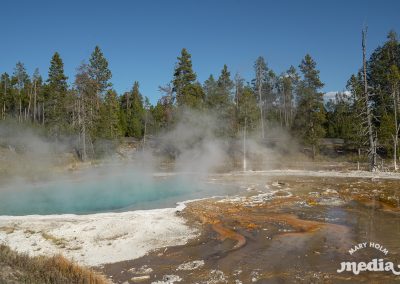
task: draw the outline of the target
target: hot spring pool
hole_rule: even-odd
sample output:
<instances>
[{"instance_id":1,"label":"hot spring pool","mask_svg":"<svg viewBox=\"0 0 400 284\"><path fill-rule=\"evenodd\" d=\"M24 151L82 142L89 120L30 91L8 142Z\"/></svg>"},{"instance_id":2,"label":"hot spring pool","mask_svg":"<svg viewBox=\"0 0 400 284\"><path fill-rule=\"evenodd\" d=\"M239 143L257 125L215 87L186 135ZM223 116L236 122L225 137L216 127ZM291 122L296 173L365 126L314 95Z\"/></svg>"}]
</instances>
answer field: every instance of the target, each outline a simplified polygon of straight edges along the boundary
<instances>
[{"instance_id":1,"label":"hot spring pool","mask_svg":"<svg viewBox=\"0 0 400 284\"><path fill-rule=\"evenodd\" d=\"M111 176L98 174L90 177L66 178L49 182L33 184L19 183L0 189L0 215L30 215L69 214L85 214L103 212L170 207L181 201L218 195L226 195L238 192L239 189L232 186L213 184L189 175L173 175L157 176L150 174L118 174Z\"/></svg>"}]
</instances>

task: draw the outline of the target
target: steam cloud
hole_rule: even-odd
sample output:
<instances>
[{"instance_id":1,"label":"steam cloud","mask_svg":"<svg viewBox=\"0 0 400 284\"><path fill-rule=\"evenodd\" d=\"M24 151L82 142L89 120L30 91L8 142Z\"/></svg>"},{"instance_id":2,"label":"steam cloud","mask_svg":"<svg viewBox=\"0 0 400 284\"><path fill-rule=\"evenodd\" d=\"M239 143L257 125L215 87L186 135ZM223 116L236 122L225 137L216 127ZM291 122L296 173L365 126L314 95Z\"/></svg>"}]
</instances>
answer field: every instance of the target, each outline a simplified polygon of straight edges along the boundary
<instances>
[{"instance_id":1,"label":"steam cloud","mask_svg":"<svg viewBox=\"0 0 400 284\"><path fill-rule=\"evenodd\" d=\"M128 154L130 159L122 160L117 154L105 159L102 165L70 173L66 172L67 165L77 161L74 151L76 137L64 137L62 141L49 141L39 130L9 122L0 124L0 149L1 153L0 180L0 196L3 202L0 207L32 208L32 202L36 203L34 207L41 213L40 206L47 206L42 199L32 199L32 196L43 195L46 200L59 208L61 212L80 211L85 212L84 208L85 204L91 204L90 210L100 211L107 207L106 201L112 199L116 208L126 207L131 200L140 197L137 201L145 203L163 196L167 199L171 196L182 194L183 190L193 191L202 190L204 179L208 174L223 171L242 170L243 156L243 132L236 137L223 138L216 135L218 128L223 126L215 115L186 110L182 112L173 128L157 135L152 142L153 147L147 147ZM284 156L297 152L298 146L290 136L279 128L270 128L267 132L267 141L259 140L259 131L248 132L246 139L247 170L258 170L276 167ZM190 173L190 175L178 175L173 178L173 182L168 185L170 189L159 188L160 177L156 178L152 175L161 171ZM164 170L159 165L165 165Z\"/></svg>"}]
</instances>

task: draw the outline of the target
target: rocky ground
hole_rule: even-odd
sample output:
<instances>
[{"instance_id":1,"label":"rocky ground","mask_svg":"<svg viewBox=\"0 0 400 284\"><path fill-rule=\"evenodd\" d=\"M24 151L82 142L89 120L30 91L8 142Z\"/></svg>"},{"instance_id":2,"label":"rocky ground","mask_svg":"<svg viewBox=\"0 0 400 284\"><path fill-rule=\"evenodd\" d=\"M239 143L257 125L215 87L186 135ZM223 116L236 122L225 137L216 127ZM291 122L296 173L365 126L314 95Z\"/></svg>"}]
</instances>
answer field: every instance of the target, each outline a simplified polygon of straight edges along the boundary
<instances>
[{"instance_id":1,"label":"rocky ground","mask_svg":"<svg viewBox=\"0 0 400 284\"><path fill-rule=\"evenodd\" d=\"M283 176L268 178L262 175L255 175L244 178L237 175L216 178L222 182L240 182L248 186L245 194L236 197L207 199L188 204L182 215L190 223L200 227L202 234L185 245L158 249L138 259L105 265L97 268L118 283L351 283L367 281L371 283L397 283L400 278L390 273L365 272L356 276L349 272L340 274L336 272L342 261L368 261L374 257L386 258L396 264L400 262L400 250L398 240L400 236L400 219L398 201L400 181L393 179L389 180L353 177ZM373 241L384 243L390 252L387 256L374 249L368 249L357 255L350 256L348 250L360 241Z\"/></svg>"},{"instance_id":2,"label":"rocky ground","mask_svg":"<svg viewBox=\"0 0 400 284\"><path fill-rule=\"evenodd\" d=\"M82 265L92 266L115 283L302 283L350 283L366 281L380 283L396 283L400 278L390 273L365 272L356 276L349 272L337 274L341 261L368 261L376 256L400 264L400 251L398 241L400 237L400 175L387 172L375 173L349 170L349 163L323 163L317 171L308 169L237 172L209 175L209 182L242 188L241 193L233 196L210 198L186 203L186 208L180 207L168 209L87 215L82 216L70 215L52 216L0 217L0 241L20 252L27 252L33 255L60 253ZM389 252L387 256L376 250L368 249L354 256L349 255L348 250L356 243L373 241L383 243Z\"/></svg>"},{"instance_id":3,"label":"rocky ground","mask_svg":"<svg viewBox=\"0 0 400 284\"><path fill-rule=\"evenodd\" d=\"M82 215L15 216L0 216L0 244L4 243L16 251L28 253L32 256L61 254L70 259L84 265L93 266L105 263L113 262L140 257L152 250L163 247L184 244L197 235L197 231L186 225L184 220L175 214L181 207L171 208L151 210L133 211L118 213L106 213Z\"/></svg>"}]
</instances>

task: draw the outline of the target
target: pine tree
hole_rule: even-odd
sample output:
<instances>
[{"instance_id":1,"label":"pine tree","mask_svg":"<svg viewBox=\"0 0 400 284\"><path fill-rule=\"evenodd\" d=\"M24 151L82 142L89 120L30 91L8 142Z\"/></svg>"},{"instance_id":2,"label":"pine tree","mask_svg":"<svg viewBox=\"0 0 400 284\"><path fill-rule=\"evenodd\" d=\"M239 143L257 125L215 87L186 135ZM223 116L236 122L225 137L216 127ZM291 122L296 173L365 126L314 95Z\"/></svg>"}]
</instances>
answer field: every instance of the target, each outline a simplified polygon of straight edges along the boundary
<instances>
[{"instance_id":1,"label":"pine tree","mask_svg":"<svg viewBox=\"0 0 400 284\"><path fill-rule=\"evenodd\" d=\"M199 84L195 84L196 79L196 75L192 69L192 65L191 56L184 47L181 52L181 56L177 58L178 62L175 68L173 82L172 80L173 87L173 91L176 95L176 99L178 106L185 106L193 108L198 108L202 106L204 99L204 93L201 89L201 87Z\"/></svg>"},{"instance_id":2,"label":"pine tree","mask_svg":"<svg viewBox=\"0 0 400 284\"><path fill-rule=\"evenodd\" d=\"M313 158L315 158L318 145L319 145L319 139L323 137L325 133L323 125L325 121L325 112L323 104L323 94L319 90L325 85L320 81L319 72L316 68L316 62L307 54L299 66L300 70L303 75L303 79L300 83L298 93L299 98L298 107L295 123L295 128L303 140L304 143L310 145L312 148L312 152Z\"/></svg>"},{"instance_id":3,"label":"pine tree","mask_svg":"<svg viewBox=\"0 0 400 284\"><path fill-rule=\"evenodd\" d=\"M44 115L46 119L46 123L49 127L50 135L57 137L66 129L68 123L67 100L67 92L68 86L67 81L68 77L64 73L64 65L62 60L58 52L55 52L51 60L48 75L47 86L46 91L47 95L45 105L46 106Z\"/></svg>"},{"instance_id":4,"label":"pine tree","mask_svg":"<svg viewBox=\"0 0 400 284\"><path fill-rule=\"evenodd\" d=\"M143 99L139 89L139 82L135 81L132 89L129 95L130 97L130 103L129 108L128 106L129 111L127 115L127 135L131 137L142 138L143 132L143 120L144 116Z\"/></svg>"},{"instance_id":5,"label":"pine tree","mask_svg":"<svg viewBox=\"0 0 400 284\"><path fill-rule=\"evenodd\" d=\"M205 98L205 94L200 83L196 82L197 83L186 85L182 90L182 94L185 94L179 98L181 98L181 99L177 101L179 105L183 105L190 108L195 109L201 109L203 106Z\"/></svg>"},{"instance_id":6,"label":"pine tree","mask_svg":"<svg viewBox=\"0 0 400 284\"><path fill-rule=\"evenodd\" d=\"M273 70L269 69L265 60L261 55L257 59L254 65L255 77L252 81L254 92L258 100L259 109L260 113L260 119L261 137L264 138L265 136L265 128L267 120L275 120L279 118L279 108L276 108L277 94L276 90L279 85L279 81L276 75Z\"/></svg>"},{"instance_id":7,"label":"pine tree","mask_svg":"<svg viewBox=\"0 0 400 284\"><path fill-rule=\"evenodd\" d=\"M232 91L234 84L230 77L230 73L226 65L224 66L217 81L216 80L215 90L207 95L207 104L209 108L216 116L218 121L219 127L216 134L219 136L233 136L235 128L235 109L232 98Z\"/></svg>"},{"instance_id":8,"label":"pine tree","mask_svg":"<svg viewBox=\"0 0 400 284\"><path fill-rule=\"evenodd\" d=\"M397 35L394 31L390 31L387 36L387 40L384 45L375 49L366 64L366 76L368 80L368 93L374 95L369 95L369 105L371 109L371 116L372 128L376 128L379 145L384 146L389 156L393 156L394 168L397 169L398 140L399 130L398 113L399 115L399 95L397 75L400 65L400 43L398 40Z\"/></svg>"},{"instance_id":9,"label":"pine tree","mask_svg":"<svg viewBox=\"0 0 400 284\"><path fill-rule=\"evenodd\" d=\"M101 129L100 120L101 122L100 112L101 104L103 103L104 97L107 92L112 85L109 81L112 76L111 72L108 68L108 62L104 56L100 48L96 46L90 57L89 64L85 67L88 78L87 78L90 82L90 92L86 93L87 109L88 107L87 119L90 123L90 127L89 132L91 138L95 143L95 138L102 135L97 132Z\"/></svg>"},{"instance_id":10,"label":"pine tree","mask_svg":"<svg viewBox=\"0 0 400 284\"><path fill-rule=\"evenodd\" d=\"M283 118L282 117L283 122L282 124L287 128L291 127L293 122L295 106L294 104L296 91L298 84L299 80L299 76L296 71L295 67L291 66L280 78L280 87L279 85L281 95L280 98L280 105Z\"/></svg>"},{"instance_id":11,"label":"pine tree","mask_svg":"<svg viewBox=\"0 0 400 284\"><path fill-rule=\"evenodd\" d=\"M154 107L151 112L151 114L154 120L154 133L156 133L161 129L168 129L168 128L171 124L171 113L173 110L173 106L164 100L160 99Z\"/></svg>"},{"instance_id":12,"label":"pine tree","mask_svg":"<svg viewBox=\"0 0 400 284\"><path fill-rule=\"evenodd\" d=\"M353 112L355 103L354 96L348 94L344 92L340 92L335 95L335 98L328 101L326 105L327 113L327 137L336 138L343 138L347 144L354 143L355 134L359 125L354 123L358 121L355 116Z\"/></svg>"},{"instance_id":13,"label":"pine tree","mask_svg":"<svg viewBox=\"0 0 400 284\"><path fill-rule=\"evenodd\" d=\"M33 93L33 112L32 114L34 123L38 118L38 109L39 95L41 91L42 83L42 79L40 75L39 70L37 67L34 72L32 77Z\"/></svg>"},{"instance_id":14,"label":"pine tree","mask_svg":"<svg viewBox=\"0 0 400 284\"><path fill-rule=\"evenodd\" d=\"M68 86L67 81L68 77L64 75L64 65L62 60L58 52L55 52L51 60L48 74L48 78L47 83L50 90L61 93L65 93L67 90Z\"/></svg>"},{"instance_id":15,"label":"pine tree","mask_svg":"<svg viewBox=\"0 0 400 284\"><path fill-rule=\"evenodd\" d=\"M87 64L82 64L78 69L78 71L75 77L75 82L77 102L77 128L79 135L79 140L78 151L80 158L84 161L89 157L94 155L94 150L93 143L95 131L94 132L95 127L93 119L93 97L96 91L96 87L93 81L90 77Z\"/></svg>"},{"instance_id":16,"label":"pine tree","mask_svg":"<svg viewBox=\"0 0 400 284\"><path fill-rule=\"evenodd\" d=\"M24 89L27 83L28 83L29 77L26 71L24 64L20 62L17 62L16 67L15 66L13 77L16 85L18 98L18 121L22 123L22 109L23 99L25 98L24 93Z\"/></svg>"},{"instance_id":17,"label":"pine tree","mask_svg":"<svg viewBox=\"0 0 400 284\"><path fill-rule=\"evenodd\" d=\"M234 84L230 77L230 73L226 65L225 64L216 83L211 75L205 84L205 88L207 91L207 104L209 108L214 110L218 112L225 112L232 107L232 91Z\"/></svg>"},{"instance_id":18,"label":"pine tree","mask_svg":"<svg viewBox=\"0 0 400 284\"><path fill-rule=\"evenodd\" d=\"M214 78L212 74L211 74L208 79L204 82L203 87L203 89L205 93L205 98L206 104L208 108L212 108L213 103L213 99L216 95L217 91L217 83Z\"/></svg>"},{"instance_id":19,"label":"pine tree","mask_svg":"<svg viewBox=\"0 0 400 284\"><path fill-rule=\"evenodd\" d=\"M173 88L169 83L165 86L159 86L159 91L164 94L158 101L156 106L154 108L152 113L155 120L155 128L157 131L163 128L168 129L174 125L174 119L176 111L176 108L174 104L174 93Z\"/></svg>"},{"instance_id":20,"label":"pine tree","mask_svg":"<svg viewBox=\"0 0 400 284\"><path fill-rule=\"evenodd\" d=\"M234 84L230 77L230 73L226 64L223 67L223 68L217 82L218 90L226 99L227 101L231 101L232 91Z\"/></svg>"},{"instance_id":21,"label":"pine tree","mask_svg":"<svg viewBox=\"0 0 400 284\"><path fill-rule=\"evenodd\" d=\"M108 67L108 61L104 56L99 46L96 46L90 57L89 62L89 70L88 68L89 75L95 84L96 88L96 94L101 100L107 90L113 85L108 81L112 78L112 74Z\"/></svg>"},{"instance_id":22,"label":"pine tree","mask_svg":"<svg viewBox=\"0 0 400 284\"><path fill-rule=\"evenodd\" d=\"M117 94L114 90L109 90L106 95L104 102L101 106L100 115L100 124L99 134L101 138L113 140L119 138L122 134L122 130L120 124L120 107Z\"/></svg>"},{"instance_id":23,"label":"pine tree","mask_svg":"<svg viewBox=\"0 0 400 284\"><path fill-rule=\"evenodd\" d=\"M350 100L352 101L352 105L350 117L351 121L351 128L354 130L349 132L348 142L352 142L358 151L358 158L361 159L361 149L367 144L367 140L366 135L368 126L363 114L366 112L365 107L366 106L363 87L363 81L361 71L356 75L352 75L348 81L346 87L350 94Z\"/></svg>"},{"instance_id":24,"label":"pine tree","mask_svg":"<svg viewBox=\"0 0 400 284\"><path fill-rule=\"evenodd\" d=\"M239 73L236 73L234 79L234 103L235 107L234 116L234 127L236 132L240 132L240 118L239 120L240 113L240 109L241 97L243 94L245 88L244 84L244 80L240 75Z\"/></svg>"},{"instance_id":25,"label":"pine tree","mask_svg":"<svg viewBox=\"0 0 400 284\"><path fill-rule=\"evenodd\" d=\"M236 110L239 106L239 101L240 97L243 92L244 88L244 80L240 75L239 73L236 73L234 79L234 85L235 89L234 100L236 106Z\"/></svg>"},{"instance_id":26,"label":"pine tree","mask_svg":"<svg viewBox=\"0 0 400 284\"><path fill-rule=\"evenodd\" d=\"M391 134L393 142L393 153L394 169L396 170L398 169L397 165L398 149L398 140L400 128L399 118L399 114L400 108L399 110L400 93L399 89L400 83L400 72L398 66L393 64L389 70L388 79L391 89L392 96L393 102L393 110L394 114L393 118L394 128L392 134Z\"/></svg>"},{"instance_id":27,"label":"pine tree","mask_svg":"<svg viewBox=\"0 0 400 284\"><path fill-rule=\"evenodd\" d=\"M244 86L240 96L238 98L238 124L240 129L246 126L247 129L254 130L259 124L259 117L260 115L256 97L253 92L252 88L248 86Z\"/></svg>"},{"instance_id":28,"label":"pine tree","mask_svg":"<svg viewBox=\"0 0 400 284\"><path fill-rule=\"evenodd\" d=\"M7 116L7 112L10 112L13 105L11 90L12 92L11 85L11 80L9 75L6 72L1 75L0 80L0 93L1 95L0 100L1 116L1 120L5 120Z\"/></svg>"},{"instance_id":29,"label":"pine tree","mask_svg":"<svg viewBox=\"0 0 400 284\"><path fill-rule=\"evenodd\" d=\"M144 118L143 145L144 149L146 146L146 138L148 134L149 130L149 128L151 128L153 120L152 118L153 118L151 114L152 110L152 106L148 97L145 97L144 110Z\"/></svg>"}]
</instances>

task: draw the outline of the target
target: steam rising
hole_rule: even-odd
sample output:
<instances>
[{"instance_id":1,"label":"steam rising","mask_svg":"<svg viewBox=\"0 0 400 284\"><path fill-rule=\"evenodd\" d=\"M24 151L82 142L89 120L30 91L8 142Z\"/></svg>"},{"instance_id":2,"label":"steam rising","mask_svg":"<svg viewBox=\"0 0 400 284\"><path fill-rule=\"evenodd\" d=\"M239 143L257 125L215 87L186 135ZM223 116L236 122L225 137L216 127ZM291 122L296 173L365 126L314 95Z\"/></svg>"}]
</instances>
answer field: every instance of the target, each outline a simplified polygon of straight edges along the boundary
<instances>
[{"instance_id":1,"label":"steam rising","mask_svg":"<svg viewBox=\"0 0 400 284\"><path fill-rule=\"evenodd\" d=\"M74 149L76 137L67 137L60 141L50 141L37 130L16 124L4 123L0 124L1 177L0 188L0 214L14 214L83 213L114 210L126 208L144 208L171 205L178 200L228 193L226 188L216 187L207 184L207 174L243 169L243 137L240 131L237 137L222 138L217 135L221 122L213 115L187 110L182 113L172 129L157 135L151 144L155 146L129 153L127 159L122 159L117 155L104 159L100 166L72 172L65 171L74 164L78 164ZM267 130L267 140L260 142L259 131L247 132L246 142L247 170L257 170L275 167L283 156L297 151L297 147L290 136L279 128ZM153 175L162 171L186 174L160 175Z\"/></svg>"},{"instance_id":2,"label":"steam rising","mask_svg":"<svg viewBox=\"0 0 400 284\"><path fill-rule=\"evenodd\" d=\"M215 117L211 115L205 115L199 112L186 110L181 114L180 119L174 128L170 131L164 134L159 138L162 144L162 149L171 149L175 157L175 170L181 172L193 172L199 174L214 172L217 168L223 166L227 161L228 157L227 152L229 145L226 140L216 137L215 132L218 126Z\"/></svg>"}]
</instances>

